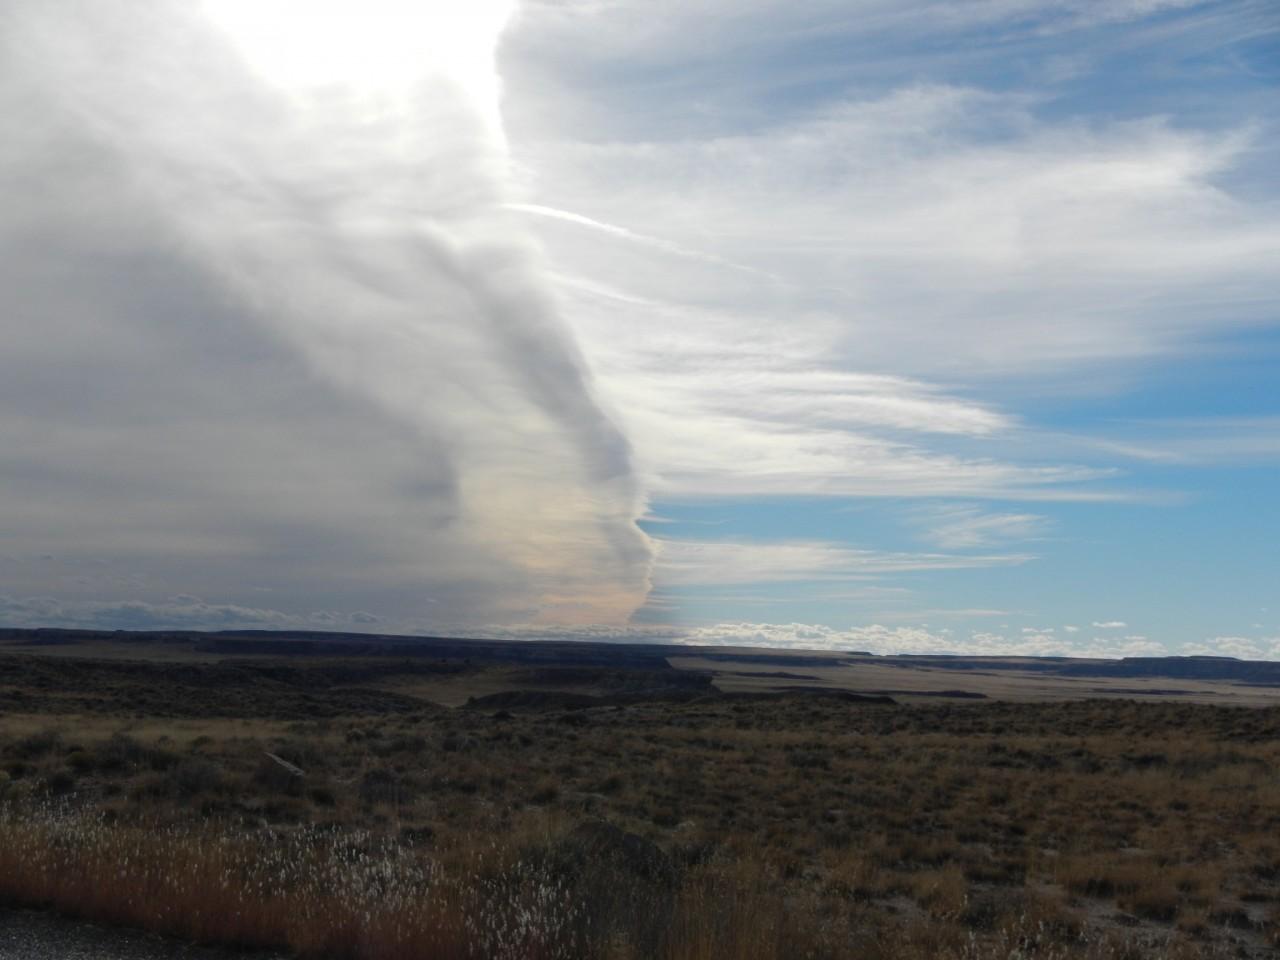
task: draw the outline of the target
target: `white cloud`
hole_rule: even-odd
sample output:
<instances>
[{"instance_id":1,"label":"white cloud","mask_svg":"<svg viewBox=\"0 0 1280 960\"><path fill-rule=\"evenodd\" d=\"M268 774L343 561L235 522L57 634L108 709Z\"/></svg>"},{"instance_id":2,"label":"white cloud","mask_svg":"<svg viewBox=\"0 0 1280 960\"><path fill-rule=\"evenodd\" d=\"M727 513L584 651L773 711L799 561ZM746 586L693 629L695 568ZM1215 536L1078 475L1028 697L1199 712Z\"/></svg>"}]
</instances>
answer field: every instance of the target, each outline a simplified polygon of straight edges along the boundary
<instances>
[{"instance_id":1,"label":"white cloud","mask_svg":"<svg viewBox=\"0 0 1280 960\"><path fill-rule=\"evenodd\" d=\"M888 627L876 624L842 630L802 624L745 624L721 624L690 631L686 642L697 644L754 645L810 649L855 649L880 654L912 653L923 654L964 654L982 656L1067 656L1112 658L1126 656L1163 654L1163 648L1151 643L1097 644L1090 645L1067 642L1049 635L1010 636L982 631L965 634L935 632L921 627Z\"/></svg>"},{"instance_id":2,"label":"white cloud","mask_svg":"<svg viewBox=\"0 0 1280 960\"><path fill-rule=\"evenodd\" d=\"M1228 278L1265 296L1267 259L1279 232L1266 213L1235 204L1213 181L1249 148L1245 133L1212 138L1149 121L1084 127L1040 123L1023 97L935 85L901 89L883 98L830 104L813 115L747 134L639 143L541 142L522 146L540 177L534 190L559 206L778 275L786 284L724 283L713 271L656 269L643 248L601 244L567 229L545 232L559 259L609 286L646 296L675 289L686 302L730 305L748 341L776 323L779 312L825 336L836 323L838 352L872 369L990 373L1036 370L1052 375L1098 359L1133 357L1167 349L1167 339L1222 320L1182 305L1188 290ZM1153 288L1167 310L1121 297ZM1048 305L1040 294L1047 286L1056 292Z\"/></svg>"},{"instance_id":3,"label":"white cloud","mask_svg":"<svg viewBox=\"0 0 1280 960\"><path fill-rule=\"evenodd\" d=\"M535 9L508 39L508 66L536 81L511 89L513 110L544 118L517 131L513 147L527 174L525 203L561 213L533 224L553 255L566 308L601 378L603 394L636 444L638 461L657 496L841 495L1098 499L1117 495L1114 471L1088 464L1125 453L1087 442L1034 444L1035 426L978 397L990 382L1013 376L1061 390L1097 390L1099 363L1115 369L1185 348L1216 332L1262 320L1274 286L1270 266L1280 227L1270 208L1236 199L1219 182L1247 157L1254 134L1246 128L1206 134L1154 120L1081 122L1043 119L1036 96L953 85L908 85L873 95L848 94L725 129L709 117L674 136L615 129L576 112L563 128L537 110L542 98L569 96L537 57L555 58L567 75L595 53L552 38L577 14ZM641 12L624 3L582 15L605 44L637 42L607 31ZM1012 514L958 536L1031 535L1032 514ZM1095 20L1080 9L1066 19L1027 3L1024 26ZM635 88L606 85L594 94L624 114L633 106ZM743 15L788 21L782 7L759 7ZM821 10L793 14L794 20L821 19ZM1228 287L1232 304L1210 308Z\"/></svg>"},{"instance_id":4,"label":"white cloud","mask_svg":"<svg viewBox=\"0 0 1280 960\"><path fill-rule=\"evenodd\" d=\"M1253 417L1177 418L1125 422L1113 426L1108 436L1083 439L1079 441L1131 459L1160 463L1196 465L1247 464L1273 461L1280 457L1280 416Z\"/></svg>"},{"instance_id":5,"label":"white cloud","mask_svg":"<svg viewBox=\"0 0 1280 960\"><path fill-rule=\"evenodd\" d=\"M1068 656L1098 658L1116 658L1126 656L1160 656L1168 653L1162 646L1151 641L1120 642L1104 641L1080 642L1043 634L1010 636L988 631L933 630L922 626L892 626L872 624L842 628L806 623L775 623L743 621L719 623L687 628L663 625L620 627L590 627L549 630L537 627L509 627L496 629L489 634L522 639L578 639L608 642L652 642L712 646L741 646L799 650L836 651L864 651L877 654L958 654L978 656Z\"/></svg>"},{"instance_id":6,"label":"white cloud","mask_svg":"<svg viewBox=\"0 0 1280 960\"><path fill-rule=\"evenodd\" d=\"M602 408L572 332L563 324L539 249L510 210L506 143L496 129L495 21L460 54L448 11L416 7L401 44L421 43L414 81L380 72L316 86L269 70L204 20L198 5L171 2L133 11L52 0L7 9L0 58L0 186L8 199L0 231L0 279L10 304L0 365L0 437L9 494L0 504L0 535L16 554L54 554L64 565L101 556L119 578L136 573L137 601L152 605L179 591L244 598L253 584L269 588L288 616L303 615L330 594L379 616L436 616L442 624L516 619L625 619L647 594L650 548L634 521L644 508L627 441ZM20 593L55 588L69 602L91 602L88 585L26 566L7 586ZM307 58L307 43L336 40L307 24L278 55Z\"/></svg>"},{"instance_id":7,"label":"white cloud","mask_svg":"<svg viewBox=\"0 0 1280 960\"><path fill-rule=\"evenodd\" d=\"M1080 641L1056 637L1051 629L1025 628L1015 635L981 630L930 629L920 625L888 626L878 623L840 628L820 624L743 621L700 626L588 624L577 626L535 624L493 625L473 631L475 635L511 639L565 639L602 642L746 646L818 650L863 650L879 654L960 654L990 656L1072 656L1079 657L1164 656L1173 652L1143 636ZM45 595L20 598L0 596L0 620L11 626L53 626L106 629L314 629L400 633L426 632L426 626L387 622L364 611L323 610L297 615L276 609L205 601L193 596L175 596L156 603L123 600L67 602ZM1179 655L1233 656L1241 659L1280 660L1280 637L1219 636L1178 648ZM996 614L1000 611L969 611L975 614ZM931 611L940 615L965 611Z\"/></svg>"},{"instance_id":8,"label":"white cloud","mask_svg":"<svg viewBox=\"0 0 1280 960\"><path fill-rule=\"evenodd\" d=\"M1013 59L1020 53L1016 41L1083 30L1101 24L1138 20L1165 11L1202 5L1208 0L1151 0L1147 2L1048 2L1044 0L986 0L980 3L957 3L945 0L904 3L886 0L815 0L799 5L781 0L704 0L696 4L662 0L641 3L634 0L530 0L511 43L538 66L558 55L568 60L564 72L576 83L606 86L617 77L655 89L651 100L636 104L639 117L617 116L606 129L615 136L635 125L671 124L685 113L737 119L756 116L740 101L764 98L803 83L864 81L892 71L919 72L930 60L900 40L905 34L933 49L989 49ZM606 123L603 105L587 97L546 104L543 110L582 111L593 126Z\"/></svg>"},{"instance_id":9,"label":"white cloud","mask_svg":"<svg viewBox=\"0 0 1280 960\"><path fill-rule=\"evenodd\" d=\"M1092 626L1097 629L1122 629L1128 625L1123 621L1114 620L1105 622L1093 621Z\"/></svg>"},{"instance_id":10,"label":"white cloud","mask_svg":"<svg viewBox=\"0 0 1280 960\"><path fill-rule=\"evenodd\" d=\"M1186 643L1180 650L1181 655L1192 656L1196 655L1232 657L1249 660L1280 660L1280 636L1251 638L1238 636L1216 636L1201 642Z\"/></svg>"},{"instance_id":11,"label":"white cloud","mask_svg":"<svg viewBox=\"0 0 1280 960\"><path fill-rule=\"evenodd\" d=\"M697 586L806 581L835 581L923 571L969 569L1023 564L1032 558L1026 555L966 555L891 553L857 549L833 543L810 541L778 542L749 542L658 540L658 560L654 575L657 586Z\"/></svg>"},{"instance_id":12,"label":"white cloud","mask_svg":"<svg viewBox=\"0 0 1280 960\"><path fill-rule=\"evenodd\" d=\"M175 597L157 604L133 600L97 601L63 601L50 597L17 598L0 596L0 618L7 626L142 630L167 629L291 629L318 628L336 630L358 628L366 623L354 616L321 611L307 615L291 614L268 608L255 608L232 604L208 603L193 597Z\"/></svg>"},{"instance_id":13,"label":"white cloud","mask_svg":"<svg viewBox=\"0 0 1280 960\"><path fill-rule=\"evenodd\" d=\"M993 543L1033 539L1042 534L1049 524L1046 517L1029 513L998 513L985 511L975 506L964 504L945 504L918 508L909 515L910 522L919 527L924 538L944 549L973 549Z\"/></svg>"},{"instance_id":14,"label":"white cloud","mask_svg":"<svg viewBox=\"0 0 1280 960\"><path fill-rule=\"evenodd\" d=\"M880 610L872 617L877 621L911 621L919 623L928 619L978 619L1007 617L1011 611L994 608L934 608L915 606L907 606L897 610ZM938 632L945 635L952 632L951 628L942 628Z\"/></svg>"},{"instance_id":15,"label":"white cloud","mask_svg":"<svg viewBox=\"0 0 1280 960\"><path fill-rule=\"evenodd\" d=\"M652 498L843 496L1091 501L1136 496L1110 462L1273 458L1271 421L1240 422L1226 441L1208 424L1124 429L1063 444L1017 412L1019 392L1097 391L1100 372L1169 355L1271 317L1279 220L1232 180L1270 131L1233 114L1209 131L1164 118L1068 120L1041 88L984 89L952 72L926 69L924 48L987 49L1042 76L1036 39L1176 10L1184 0L1133 0L1120 4L889 2L525 3L502 45L504 132L492 49L504 4L481 32L457 37L432 4L391 45L395 55L346 88L316 84L369 42L330 31L319 57L313 29L290 31L290 70L267 69L263 46L231 47L191 5L170 1L137 12L53 0L9 5L0 44L1 283L13 304L0 363L0 441L8 495L0 505L0 536L20 560L6 572L6 590L75 606L127 593L159 610L176 594L229 597L227 608L325 620L333 609L437 627L501 622L623 620L645 600L654 549L634 523ZM988 556L871 551L815 542L666 545L660 576L670 585L821 581L1025 562L1002 545L1044 535L1040 514L951 503L918 516L929 545ZM1048 65L1060 83L1106 55L1091 33L1090 56ZM418 84L380 87L413 63ZM797 53L839 48L823 63Z\"/></svg>"}]
</instances>

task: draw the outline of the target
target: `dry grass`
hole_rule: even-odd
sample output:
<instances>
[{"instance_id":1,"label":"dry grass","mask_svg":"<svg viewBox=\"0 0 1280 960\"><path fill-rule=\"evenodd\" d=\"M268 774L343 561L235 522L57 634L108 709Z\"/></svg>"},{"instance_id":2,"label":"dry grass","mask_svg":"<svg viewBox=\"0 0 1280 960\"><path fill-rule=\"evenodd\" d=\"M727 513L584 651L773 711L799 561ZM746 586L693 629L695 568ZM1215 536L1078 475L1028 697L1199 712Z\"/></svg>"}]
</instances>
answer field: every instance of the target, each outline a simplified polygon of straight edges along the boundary
<instances>
[{"instance_id":1,"label":"dry grass","mask_svg":"<svg viewBox=\"0 0 1280 960\"><path fill-rule=\"evenodd\" d=\"M813 699L643 702L583 709L446 710L427 708L283 721L271 687L235 694L247 717L167 720L130 710L0 716L0 897L206 940L284 946L306 957L783 958L1264 956L1277 944L1280 913L1280 713L1179 705L1118 703L988 704L900 708ZM584 841L583 825L602 822L617 829ZM268 751L304 771L296 775L264 755Z\"/></svg>"},{"instance_id":2,"label":"dry grass","mask_svg":"<svg viewBox=\"0 0 1280 960\"><path fill-rule=\"evenodd\" d=\"M105 823L100 817L48 806L16 816L11 810L0 826L0 896L45 905L100 921L140 927L198 941L292 949L302 957L386 958L392 960L428 955L443 958L544 958L573 956L573 908L562 883L530 864L514 864L491 873L480 859L464 875L447 875L437 862L365 834L303 831L280 835L199 829L125 827Z\"/></svg>"}]
</instances>

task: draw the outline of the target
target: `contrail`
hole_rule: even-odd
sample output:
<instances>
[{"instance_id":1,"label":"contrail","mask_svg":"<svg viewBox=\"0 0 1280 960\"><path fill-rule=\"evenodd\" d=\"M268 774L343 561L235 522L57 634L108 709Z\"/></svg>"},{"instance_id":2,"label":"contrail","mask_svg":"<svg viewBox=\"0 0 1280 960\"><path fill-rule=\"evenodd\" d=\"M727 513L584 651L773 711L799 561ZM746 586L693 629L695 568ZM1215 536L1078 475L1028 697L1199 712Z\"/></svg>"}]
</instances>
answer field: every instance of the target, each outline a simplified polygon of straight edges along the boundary
<instances>
[{"instance_id":1,"label":"contrail","mask_svg":"<svg viewBox=\"0 0 1280 960\"><path fill-rule=\"evenodd\" d=\"M570 211L537 204L511 203L506 205L508 209L572 223L592 229L638 244L678 256L697 260L781 283L781 278L772 273L727 259L711 253L690 248L669 240L637 232L621 226L604 222Z\"/></svg>"}]
</instances>

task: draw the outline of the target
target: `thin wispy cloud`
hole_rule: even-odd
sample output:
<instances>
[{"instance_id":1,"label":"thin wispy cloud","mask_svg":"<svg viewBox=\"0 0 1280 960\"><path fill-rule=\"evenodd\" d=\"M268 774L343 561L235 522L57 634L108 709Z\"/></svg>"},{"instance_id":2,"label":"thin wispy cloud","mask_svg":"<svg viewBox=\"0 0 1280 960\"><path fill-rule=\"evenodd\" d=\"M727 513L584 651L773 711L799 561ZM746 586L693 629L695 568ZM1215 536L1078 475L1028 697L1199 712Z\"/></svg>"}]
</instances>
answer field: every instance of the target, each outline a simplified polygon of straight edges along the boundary
<instances>
[{"instance_id":1,"label":"thin wispy cloud","mask_svg":"<svg viewBox=\"0 0 1280 960\"><path fill-rule=\"evenodd\" d=\"M1118 456L1159 463L1205 466L1266 463L1280 459L1280 416L1259 417L1221 416L1213 418L1171 418L1110 424L1108 430L1111 436L1094 436L1077 440Z\"/></svg>"},{"instance_id":2,"label":"thin wispy cloud","mask_svg":"<svg viewBox=\"0 0 1280 960\"><path fill-rule=\"evenodd\" d=\"M740 543L716 541L660 540L655 577L658 585L673 584L692 586L760 583L834 581L925 571L969 569L1023 564L1033 558L1025 554L987 555L968 555L884 553L819 542Z\"/></svg>"},{"instance_id":3,"label":"thin wispy cloud","mask_svg":"<svg viewBox=\"0 0 1280 960\"><path fill-rule=\"evenodd\" d=\"M972 505L960 504L941 504L917 509L911 513L910 522L919 528L923 538L945 549L973 549L996 543L1031 540L1040 537L1047 528L1047 519L1039 514L988 512Z\"/></svg>"}]
</instances>

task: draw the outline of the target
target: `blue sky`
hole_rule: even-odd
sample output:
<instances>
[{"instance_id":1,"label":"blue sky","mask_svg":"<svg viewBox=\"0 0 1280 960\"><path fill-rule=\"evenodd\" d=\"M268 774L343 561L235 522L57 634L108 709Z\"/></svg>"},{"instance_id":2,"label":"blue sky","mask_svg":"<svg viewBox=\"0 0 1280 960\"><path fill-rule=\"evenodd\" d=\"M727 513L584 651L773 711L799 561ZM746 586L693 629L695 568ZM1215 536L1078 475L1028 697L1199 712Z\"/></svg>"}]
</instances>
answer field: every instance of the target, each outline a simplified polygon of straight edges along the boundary
<instances>
[{"instance_id":1,"label":"blue sky","mask_svg":"<svg viewBox=\"0 0 1280 960\"><path fill-rule=\"evenodd\" d=\"M4 189L19 200L0 222L11 349L1 361L0 611L7 622L115 626L263 626L684 640L926 652L1129 654L1207 652L1280 658L1279 513L1280 370L1280 14L1266 0L658 2L609 0L442 3L324 0L301 19L291 4L234 0L162 4L146 19L89 14L67 1L6 8Z\"/></svg>"}]
</instances>

